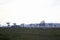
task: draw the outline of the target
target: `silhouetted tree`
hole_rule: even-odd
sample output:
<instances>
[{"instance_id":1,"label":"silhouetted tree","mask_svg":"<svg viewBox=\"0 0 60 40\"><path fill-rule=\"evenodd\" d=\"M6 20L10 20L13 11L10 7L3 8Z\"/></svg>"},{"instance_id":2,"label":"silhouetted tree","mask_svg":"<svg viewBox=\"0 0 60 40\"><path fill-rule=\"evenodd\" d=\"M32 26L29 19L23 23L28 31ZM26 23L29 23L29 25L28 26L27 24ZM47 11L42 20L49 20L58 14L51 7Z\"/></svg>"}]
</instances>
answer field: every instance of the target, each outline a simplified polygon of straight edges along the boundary
<instances>
[{"instance_id":1,"label":"silhouetted tree","mask_svg":"<svg viewBox=\"0 0 60 40\"><path fill-rule=\"evenodd\" d=\"M10 27L15 28L19 28L20 26L15 23L12 23L14 24Z\"/></svg>"},{"instance_id":2,"label":"silhouetted tree","mask_svg":"<svg viewBox=\"0 0 60 40\"><path fill-rule=\"evenodd\" d=\"M43 21L45 20L41 21L40 26L45 26L45 21Z\"/></svg>"},{"instance_id":3,"label":"silhouetted tree","mask_svg":"<svg viewBox=\"0 0 60 40\"><path fill-rule=\"evenodd\" d=\"M10 22L5 23L9 26L7 27L10 27Z\"/></svg>"},{"instance_id":4,"label":"silhouetted tree","mask_svg":"<svg viewBox=\"0 0 60 40\"><path fill-rule=\"evenodd\" d=\"M14 26L16 26L16 23L13 23Z\"/></svg>"}]
</instances>

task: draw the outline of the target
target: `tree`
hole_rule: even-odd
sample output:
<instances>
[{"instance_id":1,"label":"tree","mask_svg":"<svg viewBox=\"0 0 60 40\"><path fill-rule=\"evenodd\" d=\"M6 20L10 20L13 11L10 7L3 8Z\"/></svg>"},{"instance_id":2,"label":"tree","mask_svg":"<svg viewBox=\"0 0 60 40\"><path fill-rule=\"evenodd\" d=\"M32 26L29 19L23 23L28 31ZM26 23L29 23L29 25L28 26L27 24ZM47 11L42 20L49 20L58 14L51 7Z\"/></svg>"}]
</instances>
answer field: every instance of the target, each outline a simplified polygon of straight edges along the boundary
<instances>
[{"instance_id":1,"label":"tree","mask_svg":"<svg viewBox=\"0 0 60 40\"><path fill-rule=\"evenodd\" d=\"M45 20L41 21L40 26L45 26L45 21L43 21Z\"/></svg>"},{"instance_id":2,"label":"tree","mask_svg":"<svg viewBox=\"0 0 60 40\"><path fill-rule=\"evenodd\" d=\"M9 26L7 27L10 27L10 22L5 23Z\"/></svg>"},{"instance_id":3,"label":"tree","mask_svg":"<svg viewBox=\"0 0 60 40\"><path fill-rule=\"evenodd\" d=\"M13 23L14 26L16 26L16 23Z\"/></svg>"},{"instance_id":4,"label":"tree","mask_svg":"<svg viewBox=\"0 0 60 40\"><path fill-rule=\"evenodd\" d=\"M12 23L14 24L10 27L15 28L19 28L20 26L15 23Z\"/></svg>"}]
</instances>

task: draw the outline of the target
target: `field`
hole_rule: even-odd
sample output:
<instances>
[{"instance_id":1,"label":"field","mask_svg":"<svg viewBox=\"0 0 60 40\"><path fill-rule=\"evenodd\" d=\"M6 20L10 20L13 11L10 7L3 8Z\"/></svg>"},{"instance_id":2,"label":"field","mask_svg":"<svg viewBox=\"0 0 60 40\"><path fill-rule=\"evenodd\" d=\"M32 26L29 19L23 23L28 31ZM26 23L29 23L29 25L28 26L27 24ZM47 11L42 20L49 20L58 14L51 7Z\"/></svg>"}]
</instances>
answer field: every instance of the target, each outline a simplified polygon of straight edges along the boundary
<instances>
[{"instance_id":1,"label":"field","mask_svg":"<svg viewBox=\"0 0 60 40\"><path fill-rule=\"evenodd\" d=\"M60 28L52 28L48 29L36 28L6 28L2 27L1 29L0 27L0 40L60 40Z\"/></svg>"}]
</instances>

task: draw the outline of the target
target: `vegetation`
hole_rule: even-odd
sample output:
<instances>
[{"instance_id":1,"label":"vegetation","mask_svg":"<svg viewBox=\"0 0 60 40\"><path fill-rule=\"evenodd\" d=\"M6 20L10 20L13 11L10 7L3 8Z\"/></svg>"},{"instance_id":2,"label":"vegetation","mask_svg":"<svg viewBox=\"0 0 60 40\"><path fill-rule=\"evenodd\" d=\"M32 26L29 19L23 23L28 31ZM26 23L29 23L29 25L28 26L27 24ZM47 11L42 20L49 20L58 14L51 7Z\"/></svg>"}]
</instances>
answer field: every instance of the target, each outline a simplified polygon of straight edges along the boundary
<instances>
[{"instance_id":1,"label":"vegetation","mask_svg":"<svg viewBox=\"0 0 60 40\"><path fill-rule=\"evenodd\" d=\"M60 28L52 28L48 29L36 28L7 28L1 27L0 30L0 40L60 40Z\"/></svg>"}]
</instances>

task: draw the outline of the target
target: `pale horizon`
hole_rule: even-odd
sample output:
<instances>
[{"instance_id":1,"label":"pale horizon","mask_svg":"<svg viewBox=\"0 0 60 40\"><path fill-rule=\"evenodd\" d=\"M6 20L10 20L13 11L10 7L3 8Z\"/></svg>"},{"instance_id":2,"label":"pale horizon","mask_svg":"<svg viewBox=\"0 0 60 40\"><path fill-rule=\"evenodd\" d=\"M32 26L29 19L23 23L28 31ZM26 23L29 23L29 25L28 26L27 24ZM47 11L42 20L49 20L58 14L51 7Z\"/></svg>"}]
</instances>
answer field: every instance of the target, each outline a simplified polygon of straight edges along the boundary
<instances>
[{"instance_id":1,"label":"pale horizon","mask_svg":"<svg viewBox=\"0 0 60 40\"><path fill-rule=\"evenodd\" d=\"M39 23L43 20L45 20L46 23L60 23L60 1L58 0L0 0L0 23L2 24L6 24L6 22L15 23L19 24L26 23L26 24L33 23Z\"/></svg>"}]
</instances>

